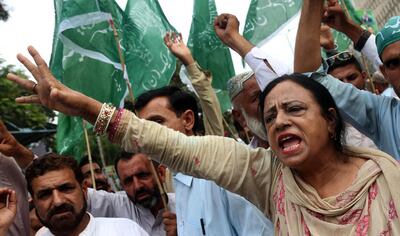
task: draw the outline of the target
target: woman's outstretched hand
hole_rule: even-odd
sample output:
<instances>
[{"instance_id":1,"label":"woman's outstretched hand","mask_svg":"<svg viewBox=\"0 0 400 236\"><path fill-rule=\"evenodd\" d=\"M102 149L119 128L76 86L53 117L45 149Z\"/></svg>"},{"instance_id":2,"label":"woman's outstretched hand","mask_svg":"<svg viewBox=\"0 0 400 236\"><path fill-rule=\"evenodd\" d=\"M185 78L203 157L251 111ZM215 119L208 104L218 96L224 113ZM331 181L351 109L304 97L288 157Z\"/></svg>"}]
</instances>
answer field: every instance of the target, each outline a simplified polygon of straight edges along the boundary
<instances>
[{"instance_id":1,"label":"woman's outstretched hand","mask_svg":"<svg viewBox=\"0 0 400 236\"><path fill-rule=\"evenodd\" d=\"M33 95L20 97L16 99L16 103L36 103L71 116L79 116L87 120L92 123L94 123L101 108L101 103L83 94L68 88L62 84L62 83L55 79L46 63L34 47L30 46L28 48L29 53L34 60L34 63L24 56L20 54L17 55L17 59L28 69L36 81L36 82L18 77L17 75L10 73L7 75L7 79L11 80L24 88L33 92Z\"/></svg>"}]
</instances>

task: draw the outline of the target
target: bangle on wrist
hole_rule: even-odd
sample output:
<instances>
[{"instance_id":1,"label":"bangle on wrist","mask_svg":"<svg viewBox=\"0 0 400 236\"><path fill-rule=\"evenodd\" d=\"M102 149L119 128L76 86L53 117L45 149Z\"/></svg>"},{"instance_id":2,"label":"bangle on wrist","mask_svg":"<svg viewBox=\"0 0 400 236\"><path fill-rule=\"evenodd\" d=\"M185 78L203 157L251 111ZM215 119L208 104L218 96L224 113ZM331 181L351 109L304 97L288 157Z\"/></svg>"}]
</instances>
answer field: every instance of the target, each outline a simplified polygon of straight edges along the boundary
<instances>
[{"instance_id":1,"label":"bangle on wrist","mask_svg":"<svg viewBox=\"0 0 400 236\"><path fill-rule=\"evenodd\" d=\"M102 107L94 125L94 133L98 136L99 136L103 135L106 131L108 127L112 117L116 108L114 107L110 104L104 103L102 106Z\"/></svg>"},{"instance_id":2,"label":"bangle on wrist","mask_svg":"<svg viewBox=\"0 0 400 236\"><path fill-rule=\"evenodd\" d=\"M114 119L110 124L108 129L109 141L114 140L115 135L119 126L119 124L121 120L122 115L124 111L121 107L120 109L118 109L117 113Z\"/></svg>"}]
</instances>

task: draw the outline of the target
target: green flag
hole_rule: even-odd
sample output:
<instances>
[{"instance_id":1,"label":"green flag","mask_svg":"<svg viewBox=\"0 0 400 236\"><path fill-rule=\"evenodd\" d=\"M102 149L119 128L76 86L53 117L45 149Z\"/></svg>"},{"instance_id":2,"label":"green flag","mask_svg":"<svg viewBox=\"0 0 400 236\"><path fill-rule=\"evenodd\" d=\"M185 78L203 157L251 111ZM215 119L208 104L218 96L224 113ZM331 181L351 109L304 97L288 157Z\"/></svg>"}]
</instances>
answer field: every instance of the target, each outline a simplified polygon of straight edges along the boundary
<instances>
[{"instance_id":1,"label":"green flag","mask_svg":"<svg viewBox=\"0 0 400 236\"><path fill-rule=\"evenodd\" d=\"M337 46L337 50L339 51L343 51L348 50L349 47L351 43L351 39L350 39L343 33L333 30L333 35L335 43ZM343 11L345 11L346 15L348 12L348 16L353 20L356 22L357 22L355 16L355 8L351 2L347 0L340 0L339 2L342 7Z\"/></svg>"},{"instance_id":2,"label":"green flag","mask_svg":"<svg viewBox=\"0 0 400 236\"><path fill-rule=\"evenodd\" d=\"M222 112L224 112L231 108L230 100L227 91L227 81L235 75L233 64L229 48L222 43L215 33L213 26L215 17L218 15L214 0L205 1L203 0L195 0L194 3L193 17L187 45L191 50L193 56L202 68L211 72L213 77L212 84L215 90L220 103Z\"/></svg>"},{"instance_id":3,"label":"green flag","mask_svg":"<svg viewBox=\"0 0 400 236\"><path fill-rule=\"evenodd\" d=\"M122 43L125 49L125 57L128 75L132 84L134 96L137 96L146 91L154 89L168 85L173 74L176 68L176 59L170 52L164 43L163 38L167 31L175 31L166 18L157 0L128 0L125 12L123 31L123 39Z\"/></svg>"},{"instance_id":4,"label":"green flag","mask_svg":"<svg viewBox=\"0 0 400 236\"><path fill-rule=\"evenodd\" d=\"M117 45L117 41L114 36L114 32L111 26L113 21L118 33L120 28L123 12L113 0L76 0L72 1L54 0L56 15L55 29L53 43L53 49L50 62L50 67L55 77L68 87L81 92L93 98L102 102L110 102L119 107L127 91L121 67ZM72 155L77 158L80 158L85 147L85 142L83 137L82 120L77 117L71 117L60 114L58 118L57 143L57 151L62 154Z\"/></svg>"},{"instance_id":5,"label":"green flag","mask_svg":"<svg viewBox=\"0 0 400 236\"><path fill-rule=\"evenodd\" d=\"M366 10L356 9L353 4L352 1L348 0L341 0L340 3L342 7L343 10L348 13L348 16L357 24L358 24L365 29L369 30L372 32L377 32L378 30L377 22L376 21L372 11L370 10ZM348 50L349 47L351 43L351 39L350 39L344 34L340 32L333 30L333 34L338 51L343 51Z\"/></svg>"},{"instance_id":6,"label":"green flag","mask_svg":"<svg viewBox=\"0 0 400 236\"><path fill-rule=\"evenodd\" d=\"M356 15L358 23L362 26L361 27L371 32L372 33L377 33L379 30L376 19L374 15L372 10L366 9L359 9L356 11Z\"/></svg>"},{"instance_id":7,"label":"green flag","mask_svg":"<svg viewBox=\"0 0 400 236\"><path fill-rule=\"evenodd\" d=\"M302 0L251 0L250 6L247 14L246 21L244 29L243 36L253 44L259 46L264 44L272 34L285 25L301 8L302 4Z\"/></svg>"}]
</instances>

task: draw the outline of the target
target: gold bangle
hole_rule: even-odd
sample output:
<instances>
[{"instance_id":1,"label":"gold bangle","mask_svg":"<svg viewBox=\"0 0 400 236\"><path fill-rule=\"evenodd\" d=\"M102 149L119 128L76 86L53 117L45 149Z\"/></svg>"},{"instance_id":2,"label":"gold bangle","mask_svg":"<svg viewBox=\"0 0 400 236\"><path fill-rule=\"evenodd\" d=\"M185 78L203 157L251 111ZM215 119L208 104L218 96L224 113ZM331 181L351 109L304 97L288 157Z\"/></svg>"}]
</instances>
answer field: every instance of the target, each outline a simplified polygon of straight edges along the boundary
<instances>
[{"instance_id":1,"label":"gold bangle","mask_svg":"<svg viewBox=\"0 0 400 236\"><path fill-rule=\"evenodd\" d=\"M99 136L103 135L106 131L111 120L114 112L116 108L114 107L110 104L104 103L94 125L94 133L98 136Z\"/></svg>"}]
</instances>

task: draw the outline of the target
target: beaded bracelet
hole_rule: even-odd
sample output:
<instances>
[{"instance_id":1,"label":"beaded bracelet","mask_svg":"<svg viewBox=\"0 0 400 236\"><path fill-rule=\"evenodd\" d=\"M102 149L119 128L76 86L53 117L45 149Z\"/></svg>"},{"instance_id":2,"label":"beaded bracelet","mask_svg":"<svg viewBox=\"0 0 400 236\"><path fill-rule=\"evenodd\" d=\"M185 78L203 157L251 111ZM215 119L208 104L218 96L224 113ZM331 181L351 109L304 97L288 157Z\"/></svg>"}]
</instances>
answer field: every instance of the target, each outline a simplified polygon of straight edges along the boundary
<instances>
[{"instance_id":1,"label":"beaded bracelet","mask_svg":"<svg viewBox=\"0 0 400 236\"><path fill-rule=\"evenodd\" d=\"M109 139L109 140L113 140L118 128L122 115L125 109L119 108L116 116L114 120L110 123L108 131Z\"/></svg>"},{"instance_id":2,"label":"beaded bracelet","mask_svg":"<svg viewBox=\"0 0 400 236\"><path fill-rule=\"evenodd\" d=\"M94 133L98 136L99 136L103 135L106 131L110 122L114 112L116 108L114 107L110 104L104 103L102 106L102 107L94 125Z\"/></svg>"}]
</instances>

